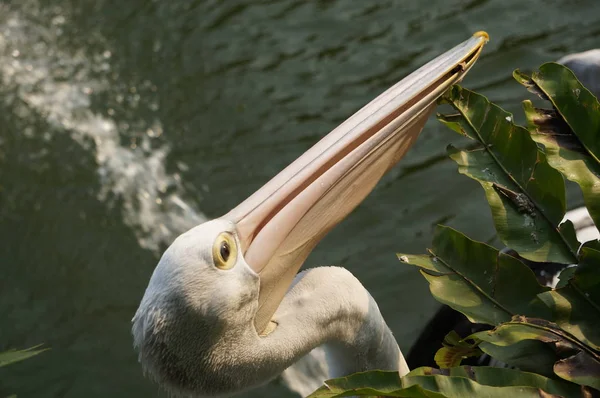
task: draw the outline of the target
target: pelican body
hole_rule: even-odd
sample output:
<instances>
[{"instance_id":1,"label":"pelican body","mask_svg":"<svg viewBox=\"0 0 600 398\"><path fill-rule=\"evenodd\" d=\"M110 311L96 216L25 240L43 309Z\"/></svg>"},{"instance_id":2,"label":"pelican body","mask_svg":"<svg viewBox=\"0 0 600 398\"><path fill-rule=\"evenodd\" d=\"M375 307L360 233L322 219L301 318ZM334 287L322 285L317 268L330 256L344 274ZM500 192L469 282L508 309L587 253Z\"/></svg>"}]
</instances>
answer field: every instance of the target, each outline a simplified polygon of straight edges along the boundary
<instances>
[{"instance_id":1,"label":"pelican body","mask_svg":"<svg viewBox=\"0 0 600 398\"><path fill-rule=\"evenodd\" d=\"M431 61L380 95L331 132L246 200L223 216L197 226L178 237L164 253L152 275L139 307L132 321L134 344L145 372L172 394L185 397L227 396L242 392L270 381L316 347L325 346L329 378L373 369L396 370L403 376L410 370L374 299L349 271L338 267L318 267L296 274L311 251L327 232L347 216L368 194L380 179L407 151L419 135L438 98L452 85L460 81L477 59L489 36L482 31Z\"/></svg>"}]
</instances>

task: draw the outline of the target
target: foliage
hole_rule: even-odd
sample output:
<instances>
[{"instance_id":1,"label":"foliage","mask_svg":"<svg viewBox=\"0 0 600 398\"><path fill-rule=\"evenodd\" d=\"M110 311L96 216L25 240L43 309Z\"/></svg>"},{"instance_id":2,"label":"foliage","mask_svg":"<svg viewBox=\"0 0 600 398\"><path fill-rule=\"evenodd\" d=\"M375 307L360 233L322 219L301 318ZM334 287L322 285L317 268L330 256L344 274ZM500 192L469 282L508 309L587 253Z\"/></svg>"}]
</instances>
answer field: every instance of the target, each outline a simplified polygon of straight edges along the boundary
<instances>
[{"instance_id":1,"label":"foliage","mask_svg":"<svg viewBox=\"0 0 600 398\"><path fill-rule=\"evenodd\" d=\"M41 344L36 346L21 350L11 349L0 353L0 367L1 367L21 361L37 355L49 349L47 348L41 348L40 350ZM16 398L16 395L11 395L6 398Z\"/></svg>"},{"instance_id":2,"label":"foliage","mask_svg":"<svg viewBox=\"0 0 600 398\"><path fill-rule=\"evenodd\" d=\"M466 366L447 369L419 368L400 378L397 372L389 372L375 371L355 374L347 377L327 381L325 385L313 393L309 398L328 398L350 396L418 397L439 398L447 397L452 398L474 397L505 398L509 396L513 398L543 397L542 392L559 396L571 397L580 395L580 386L560 380L555 380L539 375L511 369L484 367L472 367Z\"/></svg>"},{"instance_id":3,"label":"foliage","mask_svg":"<svg viewBox=\"0 0 600 398\"><path fill-rule=\"evenodd\" d=\"M40 345L32 347L23 350L19 350L13 349L2 352L0 352L0 367L24 360L39 354L49 349L39 349Z\"/></svg>"},{"instance_id":4,"label":"foliage","mask_svg":"<svg viewBox=\"0 0 600 398\"><path fill-rule=\"evenodd\" d=\"M440 121L454 131L479 143L476 149L461 150L448 146L448 155L457 163L459 172L481 184L490 207L495 228L506 249L501 250L471 239L449 227L437 226L431 247L425 255L398 254L400 261L416 266L429 283L431 293L439 301L466 315L470 321L491 325L493 329L461 338L452 330L434 358L441 369L419 368L400 378L396 372L368 372L328 381L310 397L331 397L377 395L400 397L538 397L542 396L583 397L600 395L600 241L579 243L571 221L563 221L567 205L564 178L576 183L581 189L585 204L595 225L600 227L600 103L565 66L548 62L530 76L516 70L513 75L516 80L541 98L548 108L536 108L529 99L523 102L527 123L526 128L515 124L513 116L477 93L455 85L443 98L457 113L437 116ZM537 269L561 263L560 283L553 288L540 285L530 266L535 265ZM487 367L460 367L461 359L484 354L515 368Z\"/></svg>"}]
</instances>

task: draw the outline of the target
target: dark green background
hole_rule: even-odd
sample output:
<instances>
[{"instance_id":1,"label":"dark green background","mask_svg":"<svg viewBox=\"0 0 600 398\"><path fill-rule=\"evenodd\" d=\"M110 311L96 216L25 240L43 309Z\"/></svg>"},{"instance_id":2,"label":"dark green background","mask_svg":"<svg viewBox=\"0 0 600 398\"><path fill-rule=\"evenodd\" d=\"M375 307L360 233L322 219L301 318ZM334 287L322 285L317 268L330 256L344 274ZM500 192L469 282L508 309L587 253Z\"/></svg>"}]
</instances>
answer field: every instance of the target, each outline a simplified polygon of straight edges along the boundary
<instances>
[{"instance_id":1,"label":"dark green background","mask_svg":"<svg viewBox=\"0 0 600 398\"><path fill-rule=\"evenodd\" d=\"M161 251L175 236L196 223L225 213L366 102L419 66L480 30L489 31L492 40L464 83L517 113L526 92L509 76L516 66L527 70L568 53L600 46L600 2L596 0L352 1L274 1L23 0L0 2L0 349L22 348L43 342L53 349L38 357L0 370L0 396L16 393L21 397L163 397L143 376L131 343L130 322ZM383 181L358 210L328 236L308 260L308 265L342 265L354 272L375 297L405 353L436 306L417 270L397 262L394 252L422 252L429 243L433 226L442 221L482 241L494 239L489 212L478 184L456 173L456 165L444 156L447 143L466 144L432 119L411 152ZM246 396L263 397L290 397L283 386L274 383Z\"/></svg>"}]
</instances>

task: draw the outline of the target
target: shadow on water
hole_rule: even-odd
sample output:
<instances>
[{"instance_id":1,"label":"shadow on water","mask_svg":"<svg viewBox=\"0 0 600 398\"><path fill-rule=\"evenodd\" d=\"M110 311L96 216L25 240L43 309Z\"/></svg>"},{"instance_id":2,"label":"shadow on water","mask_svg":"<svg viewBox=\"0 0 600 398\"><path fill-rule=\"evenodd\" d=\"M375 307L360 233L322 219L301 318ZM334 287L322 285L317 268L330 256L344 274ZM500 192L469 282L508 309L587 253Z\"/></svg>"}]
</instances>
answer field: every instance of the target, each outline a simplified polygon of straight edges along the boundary
<instances>
[{"instance_id":1,"label":"shadow on water","mask_svg":"<svg viewBox=\"0 0 600 398\"><path fill-rule=\"evenodd\" d=\"M519 115L519 102L526 94L509 76L515 66L526 70L567 53L600 46L600 5L597 1L547 2L435 0L424 8L421 1L399 2L206 1L166 2L143 0L55 1L23 0L0 3L0 296L0 349L45 343L53 349L37 358L0 370L0 397L14 392L23 397L134 397L161 396L154 385L143 378L131 344L130 321L162 250L183 231L207 218L222 215L366 102L412 70L478 30L486 29L493 38L465 83ZM494 238L488 209L477 184L456 174L456 166L444 157L446 144L468 145L431 120L413 150L343 225L328 236L308 261L308 265L339 264L351 269L372 293L405 353L437 306L417 272L397 263L394 252L421 252L429 243L433 227L442 221L486 242ZM292 396L277 382L246 396Z\"/></svg>"}]
</instances>

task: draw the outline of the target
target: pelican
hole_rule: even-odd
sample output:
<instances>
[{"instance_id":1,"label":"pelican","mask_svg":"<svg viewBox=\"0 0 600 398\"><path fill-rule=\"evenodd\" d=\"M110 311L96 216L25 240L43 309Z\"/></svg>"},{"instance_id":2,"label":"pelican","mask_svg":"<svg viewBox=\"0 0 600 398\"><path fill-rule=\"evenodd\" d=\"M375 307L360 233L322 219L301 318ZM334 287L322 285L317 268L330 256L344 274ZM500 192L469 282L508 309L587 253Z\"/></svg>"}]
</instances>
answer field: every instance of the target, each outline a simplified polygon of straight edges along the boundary
<instances>
[{"instance_id":1,"label":"pelican","mask_svg":"<svg viewBox=\"0 0 600 398\"><path fill-rule=\"evenodd\" d=\"M327 232L346 217L368 194L380 179L406 152L419 134L441 95L452 85L460 81L477 60L489 36L484 32L478 33L431 61L383 93L336 128L252 195L222 217L203 223L180 235L164 253L153 273L132 323L132 335L145 373L174 395L199 397L231 395L246 391L270 381L316 347L324 346L331 378L371 369L394 370L403 376L410 370L374 299L347 269L336 267L317 267L297 274L305 259Z\"/></svg>"}]
</instances>

